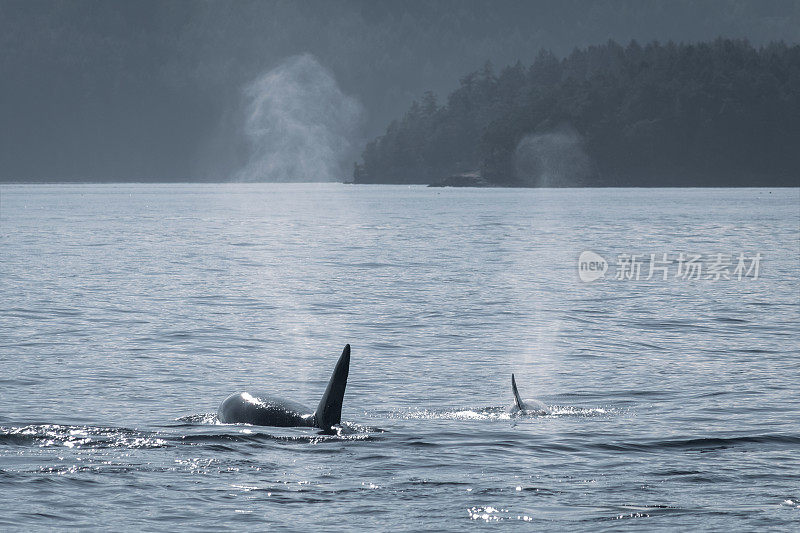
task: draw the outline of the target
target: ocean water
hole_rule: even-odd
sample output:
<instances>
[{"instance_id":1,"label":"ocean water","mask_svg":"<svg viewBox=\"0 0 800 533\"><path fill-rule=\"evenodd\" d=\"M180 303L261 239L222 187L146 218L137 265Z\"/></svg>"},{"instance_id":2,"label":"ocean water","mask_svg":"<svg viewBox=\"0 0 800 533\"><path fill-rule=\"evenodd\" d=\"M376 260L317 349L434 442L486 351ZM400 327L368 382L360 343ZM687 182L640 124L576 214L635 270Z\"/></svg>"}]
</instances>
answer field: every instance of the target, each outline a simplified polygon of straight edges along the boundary
<instances>
[{"instance_id":1,"label":"ocean water","mask_svg":"<svg viewBox=\"0 0 800 533\"><path fill-rule=\"evenodd\" d=\"M400 186L189 184L185 185L3 185L0 196L0 530L46 530L61 527L113 530L443 530L797 530L800 526L800 270L800 189L436 189ZM217 424L215 413L219 402L235 390L265 390L315 407L344 343L352 344L352 360L340 434L326 437L313 430ZM552 412L510 414L512 371L523 395L546 403ZM579 278L578 257L588 250L607 261L605 277L586 283ZM680 254L705 256L701 279L686 275ZM728 279L706 276L717 253L731 256ZM624 266L627 253L645 258L638 277ZM649 276L650 253L668 273ZM740 253L750 271L735 272Z\"/></svg>"}]
</instances>

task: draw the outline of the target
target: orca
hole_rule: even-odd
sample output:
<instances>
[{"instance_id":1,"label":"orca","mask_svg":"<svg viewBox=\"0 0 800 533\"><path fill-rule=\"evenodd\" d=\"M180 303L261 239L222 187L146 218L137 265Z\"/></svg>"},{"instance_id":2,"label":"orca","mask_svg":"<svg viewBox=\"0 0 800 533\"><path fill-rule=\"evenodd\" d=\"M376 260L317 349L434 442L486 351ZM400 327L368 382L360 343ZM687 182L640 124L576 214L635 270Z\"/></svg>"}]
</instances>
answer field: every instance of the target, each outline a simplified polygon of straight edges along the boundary
<instances>
[{"instance_id":1,"label":"orca","mask_svg":"<svg viewBox=\"0 0 800 533\"><path fill-rule=\"evenodd\" d=\"M329 434L335 433L333 427L341 423L341 410L349 372L350 356L350 345L347 343L334 369L325 391L315 411L295 402L282 399L266 394L251 394L247 392L234 393L226 398L219 406L217 417L221 423L243 423L264 426L291 427L309 427L318 428Z\"/></svg>"},{"instance_id":2,"label":"orca","mask_svg":"<svg viewBox=\"0 0 800 533\"><path fill-rule=\"evenodd\" d=\"M522 412L530 414L548 414L552 411L543 403L534 399L530 399L522 400L519 394L515 380L514 374L512 372L511 380L512 390L514 397L514 404L510 410L512 414Z\"/></svg>"}]
</instances>

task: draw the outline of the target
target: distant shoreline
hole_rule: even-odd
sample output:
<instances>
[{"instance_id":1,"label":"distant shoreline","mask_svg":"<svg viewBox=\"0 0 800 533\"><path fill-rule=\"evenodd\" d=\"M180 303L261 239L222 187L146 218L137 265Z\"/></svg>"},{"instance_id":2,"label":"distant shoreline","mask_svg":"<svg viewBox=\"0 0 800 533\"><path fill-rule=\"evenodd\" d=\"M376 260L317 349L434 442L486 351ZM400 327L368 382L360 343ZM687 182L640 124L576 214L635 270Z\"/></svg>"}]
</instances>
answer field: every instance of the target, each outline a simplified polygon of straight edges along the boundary
<instances>
[{"instance_id":1,"label":"distant shoreline","mask_svg":"<svg viewBox=\"0 0 800 533\"><path fill-rule=\"evenodd\" d=\"M800 77L793 67L800 58L800 45L777 42L756 48L746 40L719 38L702 43L608 43L576 49L563 59L543 49L528 66L519 61L496 71L491 63L460 78L460 85L440 103L435 93L428 91L408 108L406 113L389 124L384 132L366 144L361 161L354 164L353 177L356 182L435 182L440 185L472 186L534 184L559 187L608 186L800 186L800 128L795 118Z\"/></svg>"},{"instance_id":2,"label":"distant shoreline","mask_svg":"<svg viewBox=\"0 0 800 533\"><path fill-rule=\"evenodd\" d=\"M545 186L502 185L496 184L479 186L473 185L439 185L419 183L362 183L321 181L317 182L300 181L294 182L266 182L202 181L198 180L188 181L74 181L70 180L52 181L0 181L0 186L11 185L224 185L337 185L415 187L445 189L555 189L726 189L799 189L800 185L771 185L767 184L749 185L661 185L657 186L645 185L602 185L580 186Z\"/></svg>"}]
</instances>

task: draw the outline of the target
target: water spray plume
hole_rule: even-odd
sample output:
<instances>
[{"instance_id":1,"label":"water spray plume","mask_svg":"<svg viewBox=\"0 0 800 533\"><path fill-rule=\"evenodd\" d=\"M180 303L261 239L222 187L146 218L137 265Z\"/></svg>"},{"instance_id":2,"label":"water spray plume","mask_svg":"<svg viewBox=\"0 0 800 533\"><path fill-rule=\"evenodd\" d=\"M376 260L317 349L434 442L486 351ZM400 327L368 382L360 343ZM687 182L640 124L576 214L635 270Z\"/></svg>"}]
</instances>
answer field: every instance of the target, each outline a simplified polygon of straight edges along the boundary
<instances>
[{"instance_id":1,"label":"water spray plume","mask_svg":"<svg viewBox=\"0 0 800 533\"><path fill-rule=\"evenodd\" d=\"M249 84L243 91L247 100L245 130L251 149L248 164L236 174L237 181L339 181L347 172L347 163L351 160L353 149L352 141L361 122L363 108L356 99L343 93L331 72L325 68L309 53L289 58L276 67Z\"/></svg>"}]
</instances>

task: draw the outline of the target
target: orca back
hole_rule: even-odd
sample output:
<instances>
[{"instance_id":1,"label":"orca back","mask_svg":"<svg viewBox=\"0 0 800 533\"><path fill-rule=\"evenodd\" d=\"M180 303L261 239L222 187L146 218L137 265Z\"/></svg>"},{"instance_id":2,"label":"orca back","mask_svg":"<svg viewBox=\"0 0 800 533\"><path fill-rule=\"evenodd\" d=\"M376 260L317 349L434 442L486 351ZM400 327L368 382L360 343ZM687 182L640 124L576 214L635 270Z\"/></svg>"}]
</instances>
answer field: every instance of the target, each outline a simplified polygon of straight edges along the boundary
<instances>
[{"instance_id":1,"label":"orca back","mask_svg":"<svg viewBox=\"0 0 800 533\"><path fill-rule=\"evenodd\" d=\"M233 393L220 404L217 416L219 421L223 423L243 423L264 426L287 427L313 426L313 417L311 410L299 403L275 397L268 394L258 394L252 395L247 392Z\"/></svg>"}]
</instances>

